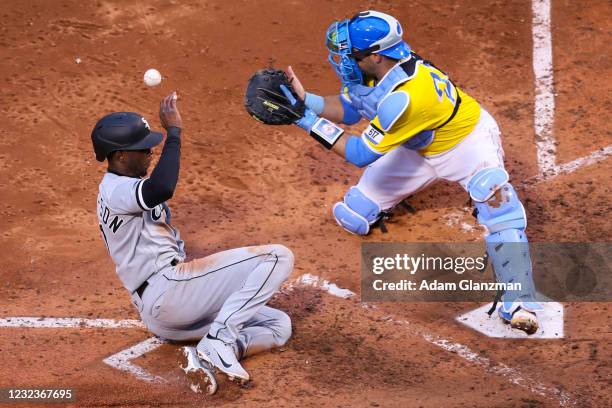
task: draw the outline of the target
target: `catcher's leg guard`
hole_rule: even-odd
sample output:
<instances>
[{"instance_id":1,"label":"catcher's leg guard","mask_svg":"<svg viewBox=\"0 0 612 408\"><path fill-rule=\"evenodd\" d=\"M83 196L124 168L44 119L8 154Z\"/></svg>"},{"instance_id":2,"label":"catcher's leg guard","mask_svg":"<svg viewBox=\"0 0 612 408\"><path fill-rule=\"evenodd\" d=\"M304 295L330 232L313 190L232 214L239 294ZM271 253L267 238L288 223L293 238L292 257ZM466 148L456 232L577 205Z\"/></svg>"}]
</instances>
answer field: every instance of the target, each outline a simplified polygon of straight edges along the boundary
<instances>
[{"instance_id":1,"label":"catcher's leg guard","mask_svg":"<svg viewBox=\"0 0 612 408\"><path fill-rule=\"evenodd\" d=\"M367 235L370 230L370 226L376 222L381 216L381 210L379 205L363 194L359 188L352 186L346 194L343 202L339 202L335 204L332 211L337 223L350 233L361 235Z\"/></svg>"},{"instance_id":2,"label":"catcher's leg guard","mask_svg":"<svg viewBox=\"0 0 612 408\"><path fill-rule=\"evenodd\" d=\"M526 216L524 208L511 184L508 183L509 176L505 170L498 168L487 168L480 171L474 175L468 184L468 191L475 204L476 209L475 213L479 223L487 227L489 234L485 237L488 256L493 265L497 281L504 283L520 283L521 290L508 291L504 294L501 312L507 313L511 316L519 307L533 312L541 310L541 305L535 302L535 287L532 275L532 266L530 257L528 241L524 231L526 227Z\"/></svg>"}]
</instances>

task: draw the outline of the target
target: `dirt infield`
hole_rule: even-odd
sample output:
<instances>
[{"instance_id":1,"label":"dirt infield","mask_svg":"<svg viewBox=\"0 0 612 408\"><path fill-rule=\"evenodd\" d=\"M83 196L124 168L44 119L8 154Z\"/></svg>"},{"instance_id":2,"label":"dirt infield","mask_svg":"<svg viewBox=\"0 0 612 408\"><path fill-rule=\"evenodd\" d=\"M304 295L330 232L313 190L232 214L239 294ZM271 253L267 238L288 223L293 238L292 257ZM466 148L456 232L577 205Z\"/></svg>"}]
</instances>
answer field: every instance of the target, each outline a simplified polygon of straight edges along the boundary
<instances>
[{"instance_id":1,"label":"dirt infield","mask_svg":"<svg viewBox=\"0 0 612 408\"><path fill-rule=\"evenodd\" d=\"M223 249L263 243L284 243L296 253L295 279L308 272L358 294L360 242L477 241L483 235L466 206L467 196L459 186L441 183L410 199L417 212L392 218L387 235L377 230L365 238L348 235L331 218L331 207L358 178L360 170L330 154L295 127L268 128L253 121L243 110L243 88L254 70L271 64L282 69L291 63L308 90L324 94L337 93L339 84L326 59L324 32L331 20L348 17L367 7L394 14L403 25L406 39L414 49L443 68L494 115L502 129L508 169L526 207L531 241L603 242L611 239L609 158L554 177L540 177L534 133L534 76L532 66L531 1L396 2L314 1L56 1L4 0L1 7L0 44L2 83L0 106L4 119L0 135L1 257L0 318L15 316L139 319L100 238L95 211L97 186L106 168L94 160L89 132L98 118L109 111L140 111L156 129L159 98L176 88L185 125L180 183L170 205L191 259ZM102 360L151 337L143 328L0 328L0 387L74 387L78 406L325 406L470 407L611 406L611 315L608 303L565 304L565 339L516 341L486 338L455 322L454 318L477 304L382 303L371 309L355 299L341 299L313 288L298 285L276 296L272 303L292 315L294 335L285 348L248 359L245 364L255 381L243 388L221 381L219 394L202 400L189 389L176 365L175 345L165 344L131 362L167 382L152 384L105 364ZM610 16L612 8L607 1L569 2L552 0L552 36L556 101L554 129L557 163L567 163L605 148L611 141L608 113L612 107ZM477 356L442 348L427 340L426 333L467 347ZM150 66L159 69L165 78L160 87L146 88L141 76ZM519 371L502 374L503 366Z\"/></svg>"}]
</instances>

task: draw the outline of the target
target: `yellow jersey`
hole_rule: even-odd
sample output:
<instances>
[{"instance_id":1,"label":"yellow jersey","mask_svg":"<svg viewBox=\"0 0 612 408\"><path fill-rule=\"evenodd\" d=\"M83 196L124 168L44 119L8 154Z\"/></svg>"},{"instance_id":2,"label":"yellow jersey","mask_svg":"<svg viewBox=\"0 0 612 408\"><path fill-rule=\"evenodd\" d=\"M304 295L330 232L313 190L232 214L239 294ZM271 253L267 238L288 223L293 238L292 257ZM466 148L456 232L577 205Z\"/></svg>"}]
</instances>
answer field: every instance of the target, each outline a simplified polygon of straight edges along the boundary
<instances>
[{"instance_id":1,"label":"yellow jersey","mask_svg":"<svg viewBox=\"0 0 612 408\"><path fill-rule=\"evenodd\" d=\"M477 101L454 85L445 73L413 54L414 61L398 63L406 72L409 79L395 87L391 92L404 92L408 94L409 101L406 108L394 122L390 129L384 131L378 113L371 121L362 138L371 149L379 154L383 154L407 142L414 136L425 130L433 130L433 138L430 144L417 151L424 156L440 154L453 148L473 130L480 117L480 106ZM376 137L367 137L369 133L374 133ZM458 103L456 114L452 115ZM375 86L372 81L368 86ZM345 94L347 101L351 99Z\"/></svg>"}]
</instances>

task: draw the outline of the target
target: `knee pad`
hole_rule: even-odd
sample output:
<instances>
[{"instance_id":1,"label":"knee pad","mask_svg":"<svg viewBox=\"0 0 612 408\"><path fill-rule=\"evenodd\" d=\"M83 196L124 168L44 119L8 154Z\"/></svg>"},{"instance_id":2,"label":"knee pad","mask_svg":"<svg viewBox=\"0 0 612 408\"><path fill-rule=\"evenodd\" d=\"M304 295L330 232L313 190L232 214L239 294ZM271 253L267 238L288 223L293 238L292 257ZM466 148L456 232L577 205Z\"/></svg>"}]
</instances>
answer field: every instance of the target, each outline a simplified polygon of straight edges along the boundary
<instances>
[{"instance_id":1,"label":"knee pad","mask_svg":"<svg viewBox=\"0 0 612 408\"><path fill-rule=\"evenodd\" d=\"M498 168L488 168L480 171L474 175L468 184L468 191L472 199L475 203L476 211L476 216L479 223L487 227L488 231L491 233L512 229L524 230L526 226L526 216L524 208L511 184L508 183L509 176L505 170Z\"/></svg>"},{"instance_id":2,"label":"knee pad","mask_svg":"<svg viewBox=\"0 0 612 408\"><path fill-rule=\"evenodd\" d=\"M370 230L370 226L380 218L381 212L380 206L361 192L357 187L352 186L346 194L343 202L339 202L335 204L332 211L336 221L341 226L346 230L351 233L359 235L367 235Z\"/></svg>"}]
</instances>

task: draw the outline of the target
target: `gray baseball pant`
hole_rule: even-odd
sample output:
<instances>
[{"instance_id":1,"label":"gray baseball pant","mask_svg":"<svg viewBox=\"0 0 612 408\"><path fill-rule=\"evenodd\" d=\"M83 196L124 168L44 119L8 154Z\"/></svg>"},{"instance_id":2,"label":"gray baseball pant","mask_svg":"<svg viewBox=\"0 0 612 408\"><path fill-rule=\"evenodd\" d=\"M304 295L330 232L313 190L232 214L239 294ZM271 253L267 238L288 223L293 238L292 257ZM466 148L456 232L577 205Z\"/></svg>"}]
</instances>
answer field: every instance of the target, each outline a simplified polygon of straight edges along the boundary
<instances>
[{"instance_id":1,"label":"gray baseball pant","mask_svg":"<svg viewBox=\"0 0 612 408\"><path fill-rule=\"evenodd\" d=\"M159 337L174 341L199 340L208 333L226 342L238 344L239 358L285 344L291 335L291 321L286 313L265 305L292 272L294 259L292 252L281 244L232 249L171 267L161 271L151 277L141 299L135 294L131 295L147 328Z\"/></svg>"}]
</instances>

